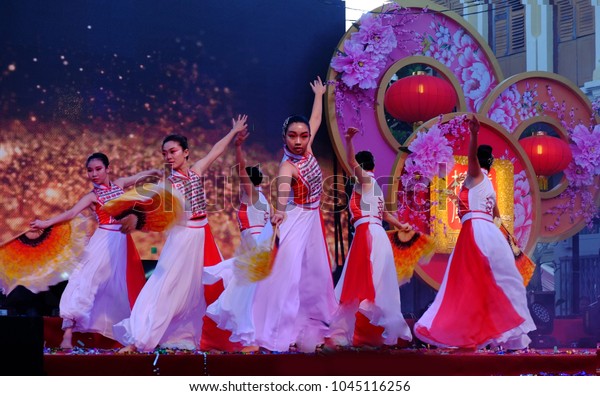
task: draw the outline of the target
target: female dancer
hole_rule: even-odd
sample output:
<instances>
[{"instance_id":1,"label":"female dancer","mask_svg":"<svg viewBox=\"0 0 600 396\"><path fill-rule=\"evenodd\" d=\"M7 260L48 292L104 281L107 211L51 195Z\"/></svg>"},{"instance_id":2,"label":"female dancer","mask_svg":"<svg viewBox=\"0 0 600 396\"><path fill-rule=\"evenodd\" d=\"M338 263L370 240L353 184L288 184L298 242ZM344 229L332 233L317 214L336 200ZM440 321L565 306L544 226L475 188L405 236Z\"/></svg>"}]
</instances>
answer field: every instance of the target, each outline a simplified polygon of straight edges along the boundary
<instances>
[{"instance_id":1,"label":"female dancer","mask_svg":"<svg viewBox=\"0 0 600 396\"><path fill-rule=\"evenodd\" d=\"M162 142L162 152L166 163L172 166L172 172L168 177L167 183L184 199L187 218L180 224L171 229L154 272L142 290L132 310L130 318L122 321L114 326L114 333L117 340L126 346L119 352L150 351L159 345L166 348L195 349L199 346L202 333L204 315L206 306L202 281L203 266L220 262L222 258L213 238L207 219L206 204L202 177L211 165L224 151L236 134L246 131L247 116L243 115L232 121L233 126L229 133L213 146L206 156L190 166L187 161L189 154L188 139L180 135L169 135Z\"/></svg>"},{"instance_id":2,"label":"female dancer","mask_svg":"<svg viewBox=\"0 0 600 396\"><path fill-rule=\"evenodd\" d=\"M478 148L477 143L479 122L474 115L469 122L470 137L467 176L459 194L459 215L462 225L456 245L452 253L440 288L433 303L415 325L415 335L425 342L442 347L455 347L471 350L489 345L496 346L501 345L509 349L521 349L527 347L530 340L526 333L536 329L527 306L525 286L515 264L514 256L502 233L494 224L493 217L499 215L495 193L488 176L493 160L491 147L483 145Z\"/></svg>"},{"instance_id":3,"label":"female dancer","mask_svg":"<svg viewBox=\"0 0 600 396\"><path fill-rule=\"evenodd\" d=\"M216 301L207 308L207 316L217 323L219 328L231 331L230 341L239 342L246 346L251 347L254 342L254 323L252 315L252 308L256 283L250 281L239 274L233 269L235 257L205 270L205 275L221 277L227 282L225 289ZM243 143L249 134L239 134L235 141L240 183L241 204L237 214L241 235L240 247L237 252L249 251L260 243L267 243L272 237L272 228L269 221L271 212L269 203L259 187L262 183L263 175L257 167L246 167L246 163L242 148ZM250 351L255 349L246 347L245 351Z\"/></svg>"},{"instance_id":4,"label":"female dancer","mask_svg":"<svg viewBox=\"0 0 600 396\"><path fill-rule=\"evenodd\" d=\"M242 148L242 145L248 136L248 134L243 135L239 135L235 142L236 148L236 158L239 167L240 189L241 195L240 200L241 204L238 213L238 219L241 235L243 241L256 241L268 222L271 214L269 202L262 192L260 188L263 178L262 173L258 167L246 167L245 159Z\"/></svg>"},{"instance_id":5,"label":"female dancer","mask_svg":"<svg viewBox=\"0 0 600 396\"><path fill-rule=\"evenodd\" d=\"M412 339L411 331L402 315L399 288L396 276L392 247L382 224L382 219L399 229L407 232L411 230L411 226L401 222L384 209L383 192L374 177L374 157L369 151L362 151L356 154L352 139L359 130L355 128L348 128L346 135L346 151L348 163L357 179L352 195L349 202L352 222L355 229L355 233L342 274L335 289L336 297L340 304L331 328L331 340L334 344L341 345L367 346L396 345L399 337L408 341Z\"/></svg>"},{"instance_id":6,"label":"female dancer","mask_svg":"<svg viewBox=\"0 0 600 396\"><path fill-rule=\"evenodd\" d=\"M112 329L114 324L128 317L134 302L145 281L145 276L138 253L131 237L120 232L121 224L103 211L102 207L106 202L116 198L124 193L123 189L133 185L139 180L151 176L158 177L162 172L158 170L150 170L141 172L133 176L120 178L111 183L110 178L109 158L104 153L93 153L86 161L87 174L94 186L93 190L85 195L70 209L48 220L35 220L30 223L31 229L45 229L57 223L70 220L87 208L94 210L99 225L91 238L82 256L80 263L70 276L69 280L60 300L60 315L63 319L62 326L64 333L60 348L72 348L72 332L95 332L114 339ZM135 221L135 217L129 216L123 221Z\"/></svg>"},{"instance_id":7,"label":"female dancer","mask_svg":"<svg viewBox=\"0 0 600 396\"><path fill-rule=\"evenodd\" d=\"M311 84L315 97L310 121L301 116L290 116L283 124L284 157L279 167L277 182L277 194L276 211L272 218L272 223L279 227L280 240L271 275L257 285L254 307L255 335L257 345L272 351L287 351L294 343L301 351L314 351L316 347L324 342L330 320L337 307L334 295L330 261L324 234L324 228L320 210L320 197L322 190L322 172L312 152L312 145L322 116L322 97L326 88L319 78Z\"/></svg>"}]
</instances>

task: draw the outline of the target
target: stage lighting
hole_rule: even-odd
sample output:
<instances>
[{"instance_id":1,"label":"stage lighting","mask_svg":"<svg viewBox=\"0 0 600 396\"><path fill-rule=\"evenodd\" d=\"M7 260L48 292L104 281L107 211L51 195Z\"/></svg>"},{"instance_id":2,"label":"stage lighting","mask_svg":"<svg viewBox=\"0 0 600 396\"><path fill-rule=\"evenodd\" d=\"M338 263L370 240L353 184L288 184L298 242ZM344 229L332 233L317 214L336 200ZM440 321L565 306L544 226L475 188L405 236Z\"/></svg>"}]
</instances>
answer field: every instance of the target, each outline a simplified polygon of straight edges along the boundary
<instances>
[{"instance_id":1,"label":"stage lighting","mask_svg":"<svg viewBox=\"0 0 600 396\"><path fill-rule=\"evenodd\" d=\"M528 306L532 317L537 328L537 329L534 333L547 335L552 333L553 329L555 314L555 291L550 291L548 292L530 292L528 295Z\"/></svg>"}]
</instances>

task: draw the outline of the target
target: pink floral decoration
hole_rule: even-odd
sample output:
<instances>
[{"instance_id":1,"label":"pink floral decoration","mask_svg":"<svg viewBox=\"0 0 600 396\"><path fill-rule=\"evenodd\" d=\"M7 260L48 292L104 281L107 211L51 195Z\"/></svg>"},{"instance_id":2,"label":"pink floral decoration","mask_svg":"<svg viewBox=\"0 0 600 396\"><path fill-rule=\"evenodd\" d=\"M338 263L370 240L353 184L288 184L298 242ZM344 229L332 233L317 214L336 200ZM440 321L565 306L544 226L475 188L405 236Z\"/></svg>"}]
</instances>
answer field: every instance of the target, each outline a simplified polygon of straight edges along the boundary
<instances>
[{"instance_id":1,"label":"pink floral decoration","mask_svg":"<svg viewBox=\"0 0 600 396\"><path fill-rule=\"evenodd\" d=\"M491 65L477 43L464 29L460 28L453 32L446 24L446 19L441 22L432 22L429 26L432 32L420 34L422 38L422 54L433 58L454 71L463 89L469 110L477 111L486 97L497 84L496 79L492 72Z\"/></svg>"},{"instance_id":2,"label":"pink floral decoration","mask_svg":"<svg viewBox=\"0 0 600 396\"><path fill-rule=\"evenodd\" d=\"M404 168L405 172L401 178L403 185L409 186L414 179L419 180L422 178L424 183L430 182L440 169L440 164L446 164L446 169L450 169L454 165L453 150L442 129L437 123L426 132L418 133L416 137L407 148L412 152L408 157L405 162Z\"/></svg>"},{"instance_id":3,"label":"pink floral decoration","mask_svg":"<svg viewBox=\"0 0 600 396\"><path fill-rule=\"evenodd\" d=\"M360 115L360 109L374 109L372 98L367 93L368 91L360 89L357 85L349 87L344 83L340 81L329 81L328 83L336 88L334 90L336 105L336 112L338 116L339 129L345 132L347 125L359 126L362 130L362 118ZM343 107L347 107L353 111L346 113L342 112Z\"/></svg>"},{"instance_id":4,"label":"pink floral decoration","mask_svg":"<svg viewBox=\"0 0 600 396\"><path fill-rule=\"evenodd\" d=\"M573 130L570 136L573 143L570 146L573 156L576 160L578 166L585 166L591 173L590 178L585 185L591 185L593 182L593 176L600 174L600 126L597 125L591 130L580 124L573 129Z\"/></svg>"},{"instance_id":5,"label":"pink floral decoration","mask_svg":"<svg viewBox=\"0 0 600 396\"><path fill-rule=\"evenodd\" d=\"M564 101L558 101L552 92L552 87L547 84L546 89L550 99L549 103L541 103L537 100L538 94L538 83L532 85L526 80L524 91L520 93L516 84L512 85L499 96L488 112L489 117L512 133L518 124L530 118L549 113L555 113L556 117L569 134L571 142L570 146L573 156L573 160L564 172L565 176L569 183L568 187L559 197L567 199L545 212L556 216L553 224L547 227L549 231L556 229L560 224L562 216L567 213L572 221L581 216L590 226L597 213L596 205L593 200L593 193L589 190L599 187L594 185L595 176L600 175L600 126L595 126L595 119L591 119L589 128L582 124L574 125L575 115L575 109L570 109L567 115L567 109ZM525 182L521 175L515 175L515 235L521 244L529 238L518 229L522 227L530 227L530 223L521 219L531 219L530 203L519 200L528 195L530 191L524 192ZM598 103L593 104L594 111L598 111Z\"/></svg>"},{"instance_id":6,"label":"pink floral decoration","mask_svg":"<svg viewBox=\"0 0 600 396\"><path fill-rule=\"evenodd\" d=\"M380 73L380 68L379 61L373 60L373 54L364 50L364 45L359 42L355 42L351 40L347 40L344 45L345 54L339 54L332 59L331 65L334 70L342 73L341 78L345 85L349 87L353 87L358 84L358 87L364 89L377 88L377 79Z\"/></svg>"},{"instance_id":7,"label":"pink floral decoration","mask_svg":"<svg viewBox=\"0 0 600 396\"><path fill-rule=\"evenodd\" d=\"M531 188L524 169L513 175L514 185L513 201L514 203L514 230L513 234L517 240L519 246L522 247L526 246L529 240L533 223L533 201L531 195ZM513 152L506 149L498 158L511 161L514 165L517 159Z\"/></svg>"},{"instance_id":8,"label":"pink floral decoration","mask_svg":"<svg viewBox=\"0 0 600 396\"><path fill-rule=\"evenodd\" d=\"M466 47L458 60L462 69L458 75L463 87L465 96L471 108L478 111L482 103L494 86L495 78L489 71L489 66L479 58L479 52L471 47Z\"/></svg>"},{"instance_id":9,"label":"pink floral decoration","mask_svg":"<svg viewBox=\"0 0 600 396\"><path fill-rule=\"evenodd\" d=\"M520 108L521 95L516 86L517 85L511 85L508 89L501 93L501 94L492 105L489 111L488 115L490 119L496 122L512 133L519 123L517 116Z\"/></svg>"},{"instance_id":10,"label":"pink floral decoration","mask_svg":"<svg viewBox=\"0 0 600 396\"><path fill-rule=\"evenodd\" d=\"M368 13L360 19L359 30L351 34L349 39L344 42L344 51L332 59L331 67L341 73L341 81L350 88L356 85L360 88L365 89L377 88L379 76L386 63L386 58L397 45L394 29L388 25L383 25L381 18Z\"/></svg>"},{"instance_id":11,"label":"pink floral decoration","mask_svg":"<svg viewBox=\"0 0 600 396\"><path fill-rule=\"evenodd\" d=\"M525 82L525 90L521 93L515 83L502 92L492 105L488 113L490 118L504 127L511 133L512 133L521 122L544 113L545 110L548 109L548 105L539 103L536 98L538 97L537 84L531 88L529 82Z\"/></svg>"},{"instance_id":12,"label":"pink floral decoration","mask_svg":"<svg viewBox=\"0 0 600 396\"><path fill-rule=\"evenodd\" d=\"M384 5L380 13L365 13L356 24L358 30L352 33L349 38L344 41L344 50L337 53L331 61L331 68L339 73L334 80L327 83L334 86L336 115L340 126L340 130L345 130L344 124L362 126L361 110L374 108L375 100L374 91L379 85L379 81L387 66L393 59L391 55L393 51L406 51L407 46L419 46L419 39L410 27L420 14L427 13L426 8L419 13L406 12L407 9L395 3Z\"/></svg>"},{"instance_id":13,"label":"pink floral decoration","mask_svg":"<svg viewBox=\"0 0 600 396\"><path fill-rule=\"evenodd\" d=\"M556 113L557 117L564 128L568 130L572 129L574 125L569 125L566 121L565 117L566 109L566 105L564 101L559 103L553 94L551 85L547 85L546 87L548 95L551 101L551 106L546 103L542 105L543 109L552 112Z\"/></svg>"},{"instance_id":14,"label":"pink floral decoration","mask_svg":"<svg viewBox=\"0 0 600 396\"><path fill-rule=\"evenodd\" d=\"M421 189L428 189L428 185L436 174L443 178L447 175L439 173L452 168L454 164L453 144L464 138L467 115L460 115L443 124L440 117L439 122L426 131L418 134L408 147L411 152L405 161L403 171L400 180L405 191L409 191ZM439 202L427 202L422 211L409 210L407 217L402 216L411 224L422 224L428 221L433 222L439 220L434 218L428 219L430 205L437 205ZM399 212L406 212L405 207L399 205Z\"/></svg>"},{"instance_id":15,"label":"pink floral decoration","mask_svg":"<svg viewBox=\"0 0 600 396\"><path fill-rule=\"evenodd\" d=\"M564 202L553 207L546 212L555 216L555 222L546 228L551 232L560 225L562 215L569 213L570 222L581 216L590 228L594 219L598 217L598 210L594 198L594 193L600 188L595 182L596 177L600 175L600 125L596 125L592 115L589 128L580 123L574 126L574 109L568 111L571 122L567 123L565 114L566 110L564 102L559 103L553 95L551 87L547 85L547 90L552 102L548 109L555 112L562 124L568 131L571 142L570 146L573 157L572 161L564 172L569 183L567 188L561 193L560 198L567 198ZM600 104L596 101L592 106L595 115L598 111ZM575 204L579 201L579 205Z\"/></svg>"},{"instance_id":16,"label":"pink floral decoration","mask_svg":"<svg viewBox=\"0 0 600 396\"><path fill-rule=\"evenodd\" d=\"M446 66L450 67L455 60L456 50L452 44L450 30L443 24L432 22L430 26L434 31L434 37L429 36L430 40L423 51L424 55L431 57L435 59Z\"/></svg>"},{"instance_id":17,"label":"pink floral decoration","mask_svg":"<svg viewBox=\"0 0 600 396\"><path fill-rule=\"evenodd\" d=\"M537 84L534 84L533 90L530 86L528 81L526 83L526 88L522 95L522 100L519 107L519 113L521 120L526 120L530 118L534 117L540 114L541 110L539 103L535 100L538 95L537 88Z\"/></svg>"},{"instance_id":18,"label":"pink floral decoration","mask_svg":"<svg viewBox=\"0 0 600 396\"><path fill-rule=\"evenodd\" d=\"M576 188L580 188L588 186L589 180L594 178L594 171L591 165L587 163L581 163L579 164L574 161L572 161L565 170L564 173L571 186Z\"/></svg>"},{"instance_id":19,"label":"pink floral decoration","mask_svg":"<svg viewBox=\"0 0 600 396\"><path fill-rule=\"evenodd\" d=\"M388 25L384 26L380 18L373 18L370 14L366 14L361 18L359 31L352 34L351 40L359 43L364 46L364 52L372 54L372 60L376 62L385 59L390 52L397 46L397 41L392 27Z\"/></svg>"}]
</instances>

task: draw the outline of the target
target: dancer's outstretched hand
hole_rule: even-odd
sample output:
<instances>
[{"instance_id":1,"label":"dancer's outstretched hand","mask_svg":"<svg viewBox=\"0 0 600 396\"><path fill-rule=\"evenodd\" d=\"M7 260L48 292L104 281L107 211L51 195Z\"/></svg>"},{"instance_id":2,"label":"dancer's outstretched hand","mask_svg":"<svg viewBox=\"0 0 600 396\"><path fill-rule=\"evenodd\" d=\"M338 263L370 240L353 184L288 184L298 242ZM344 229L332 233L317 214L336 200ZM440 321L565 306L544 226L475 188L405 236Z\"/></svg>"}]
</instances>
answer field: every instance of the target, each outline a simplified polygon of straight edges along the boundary
<instances>
[{"instance_id":1,"label":"dancer's outstretched hand","mask_svg":"<svg viewBox=\"0 0 600 396\"><path fill-rule=\"evenodd\" d=\"M480 128L480 123L478 119L475 115L472 115L468 122L469 126L469 131L470 129L471 134L477 134Z\"/></svg>"},{"instance_id":2,"label":"dancer's outstretched hand","mask_svg":"<svg viewBox=\"0 0 600 396\"><path fill-rule=\"evenodd\" d=\"M310 83L310 85L315 95L323 95L326 91L327 87L326 86L321 80L320 76L318 76L317 79Z\"/></svg>"},{"instance_id":3,"label":"dancer's outstretched hand","mask_svg":"<svg viewBox=\"0 0 600 396\"><path fill-rule=\"evenodd\" d=\"M237 119L233 118L232 121L232 132L238 133L247 130L247 122L248 116L246 115L238 115Z\"/></svg>"},{"instance_id":4,"label":"dancer's outstretched hand","mask_svg":"<svg viewBox=\"0 0 600 396\"><path fill-rule=\"evenodd\" d=\"M234 142L235 146L239 146L243 145L244 141L248 138L250 133L246 130L247 131L242 131L237 134Z\"/></svg>"},{"instance_id":5,"label":"dancer's outstretched hand","mask_svg":"<svg viewBox=\"0 0 600 396\"><path fill-rule=\"evenodd\" d=\"M30 222L30 228L33 230L39 230L44 229L49 227L49 222L47 221L36 219L34 221Z\"/></svg>"},{"instance_id":6,"label":"dancer's outstretched hand","mask_svg":"<svg viewBox=\"0 0 600 396\"><path fill-rule=\"evenodd\" d=\"M359 132L358 128L354 127L349 127L346 132L345 138L347 139L345 140L350 140Z\"/></svg>"}]
</instances>

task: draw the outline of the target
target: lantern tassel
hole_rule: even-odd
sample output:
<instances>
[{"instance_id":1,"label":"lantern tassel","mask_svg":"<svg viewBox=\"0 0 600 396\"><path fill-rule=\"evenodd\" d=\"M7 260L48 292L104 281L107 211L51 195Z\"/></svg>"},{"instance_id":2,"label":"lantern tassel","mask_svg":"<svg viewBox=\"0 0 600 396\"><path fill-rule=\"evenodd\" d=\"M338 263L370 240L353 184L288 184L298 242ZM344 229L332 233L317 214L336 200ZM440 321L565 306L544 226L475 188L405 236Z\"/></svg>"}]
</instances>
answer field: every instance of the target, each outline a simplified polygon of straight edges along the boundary
<instances>
[{"instance_id":1,"label":"lantern tassel","mask_svg":"<svg viewBox=\"0 0 600 396\"><path fill-rule=\"evenodd\" d=\"M540 191L547 191L548 189L548 179L547 177L542 175L538 175L537 178Z\"/></svg>"}]
</instances>

